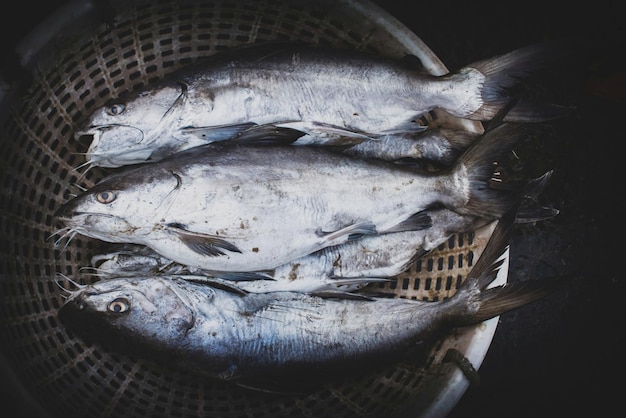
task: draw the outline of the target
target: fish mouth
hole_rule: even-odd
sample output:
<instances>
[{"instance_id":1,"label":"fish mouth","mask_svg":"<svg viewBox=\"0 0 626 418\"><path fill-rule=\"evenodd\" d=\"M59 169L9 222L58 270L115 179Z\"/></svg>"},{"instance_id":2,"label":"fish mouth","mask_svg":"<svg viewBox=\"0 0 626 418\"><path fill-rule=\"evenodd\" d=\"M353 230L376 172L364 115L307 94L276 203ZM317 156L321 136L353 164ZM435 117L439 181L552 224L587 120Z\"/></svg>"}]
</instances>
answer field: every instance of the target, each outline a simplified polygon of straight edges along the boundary
<instances>
[{"instance_id":1,"label":"fish mouth","mask_svg":"<svg viewBox=\"0 0 626 418\"><path fill-rule=\"evenodd\" d=\"M74 134L75 139L82 143L89 143L89 149L98 148L106 148L107 143L103 142L103 136L106 140L108 136L114 136L120 139L117 144L110 144L117 146L123 145L122 140L131 145L138 144L144 140L145 135L144 131L140 128L129 125L121 124L108 124L104 125L97 125L91 126L87 129L78 131Z\"/></svg>"},{"instance_id":2,"label":"fish mouth","mask_svg":"<svg viewBox=\"0 0 626 418\"><path fill-rule=\"evenodd\" d=\"M151 152L147 144L143 144L146 137L145 133L141 128L120 124L103 125L92 126L87 129L75 132L74 137L80 144L87 146L87 150L85 154L87 160L93 165L112 168L127 164L124 157L127 153L144 155L145 153L148 157Z\"/></svg>"},{"instance_id":3,"label":"fish mouth","mask_svg":"<svg viewBox=\"0 0 626 418\"><path fill-rule=\"evenodd\" d=\"M56 219L73 232L84 236L109 242L125 242L123 235L137 230L123 218L119 216L109 214L92 212L67 211L62 206L57 212ZM100 230L97 225L102 223L104 219L109 219L108 225L104 230Z\"/></svg>"}]
</instances>

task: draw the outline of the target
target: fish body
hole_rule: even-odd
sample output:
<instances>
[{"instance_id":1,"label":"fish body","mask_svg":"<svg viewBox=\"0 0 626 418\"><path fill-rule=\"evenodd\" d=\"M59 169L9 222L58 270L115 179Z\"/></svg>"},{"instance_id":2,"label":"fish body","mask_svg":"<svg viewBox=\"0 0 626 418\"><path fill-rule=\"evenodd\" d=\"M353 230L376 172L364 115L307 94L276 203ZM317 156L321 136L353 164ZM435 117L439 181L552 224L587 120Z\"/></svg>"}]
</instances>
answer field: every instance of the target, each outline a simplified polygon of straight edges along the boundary
<instances>
[{"instance_id":1,"label":"fish body","mask_svg":"<svg viewBox=\"0 0 626 418\"><path fill-rule=\"evenodd\" d=\"M501 56L471 64L455 72L442 76L433 76L395 61L353 51L282 45L251 47L217 56L200 64L173 74L159 84L137 91L131 96L95 110L76 133L76 137L91 139L86 156L88 165L111 167L158 160L173 153L209 142L230 139L251 126L267 124L298 129L307 135L320 136L364 136L419 131L424 129L415 119L434 109L441 109L455 116L488 121L508 104L510 88L519 83L519 79L545 64L546 59L554 55L554 45L530 46ZM543 120L554 116L543 108L534 113L532 106L518 105L507 112L507 121Z\"/></svg>"},{"instance_id":2,"label":"fish body","mask_svg":"<svg viewBox=\"0 0 626 418\"><path fill-rule=\"evenodd\" d=\"M502 125L480 138L460 158L454 168L444 172L424 173L384 162L360 159L338 154L322 148L267 146L241 146L227 142L212 144L177 154L158 163L143 165L111 175L83 194L66 203L57 212L58 218L72 231L105 241L146 245L165 257L182 264L209 271L248 271L270 270L298 258L324 248L345 243L360 236L424 229L432 225L431 220L421 212L435 204L442 205L460 214L495 219L505 212L517 197L509 191L489 188L494 158L528 137L524 129L510 125Z\"/></svg>"},{"instance_id":3,"label":"fish body","mask_svg":"<svg viewBox=\"0 0 626 418\"><path fill-rule=\"evenodd\" d=\"M543 284L527 287L528 282L485 290L495 277L510 234L511 226L503 227L500 220L491 237L488 245L463 285L452 298L436 302L381 298L327 298L296 292L247 293L233 288L200 284L174 276L159 276L124 278L100 281L73 291L59 312L61 320L80 334L110 342L121 342L124 349L136 347L143 356L154 354L165 359L171 365L177 362L221 379L245 383L249 379L273 377L309 380L310 374L320 373L324 377L352 365L376 359L377 365L385 359L394 359L418 341L425 341L452 328L474 324L531 302L545 295L550 287Z\"/></svg>"},{"instance_id":4,"label":"fish body","mask_svg":"<svg viewBox=\"0 0 626 418\"><path fill-rule=\"evenodd\" d=\"M250 274L226 276L218 273L218 277L237 281L237 286L248 292L295 291L311 293L329 290L354 291L371 282L392 277L403 272L418 258L444 242L453 234L473 230L485 225L489 220L456 213L447 209L434 209L423 212L432 220L432 227L416 231L406 231L389 234L371 235L339 245L326 248L276 267L273 271L257 275ZM134 251L126 249L92 257L92 265L101 279L110 279L118 277L187 274L202 275L202 271L189 268L173 262L145 248L139 247Z\"/></svg>"}]
</instances>

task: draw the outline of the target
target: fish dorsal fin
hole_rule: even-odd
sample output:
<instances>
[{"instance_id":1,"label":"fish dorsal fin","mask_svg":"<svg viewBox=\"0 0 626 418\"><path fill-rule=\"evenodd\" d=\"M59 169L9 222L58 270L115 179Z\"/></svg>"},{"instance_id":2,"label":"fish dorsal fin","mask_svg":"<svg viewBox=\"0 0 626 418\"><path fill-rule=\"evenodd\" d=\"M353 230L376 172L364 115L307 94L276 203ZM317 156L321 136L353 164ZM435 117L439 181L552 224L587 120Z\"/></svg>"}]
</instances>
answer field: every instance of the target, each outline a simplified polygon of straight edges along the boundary
<instances>
[{"instance_id":1,"label":"fish dorsal fin","mask_svg":"<svg viewBox=\"0 0 626 418\"><path fill-rule=\"evenodd\" d=\"M167 230L176 235L177 235L181 242L194 252L206 256L212 257L225 255L223 250L240 253L242 252L233 244L221 238L212 235L192 232L185 229L184 226L178 223L169 223L164 226L168 229Z\"/></svg>"}]
</instances>

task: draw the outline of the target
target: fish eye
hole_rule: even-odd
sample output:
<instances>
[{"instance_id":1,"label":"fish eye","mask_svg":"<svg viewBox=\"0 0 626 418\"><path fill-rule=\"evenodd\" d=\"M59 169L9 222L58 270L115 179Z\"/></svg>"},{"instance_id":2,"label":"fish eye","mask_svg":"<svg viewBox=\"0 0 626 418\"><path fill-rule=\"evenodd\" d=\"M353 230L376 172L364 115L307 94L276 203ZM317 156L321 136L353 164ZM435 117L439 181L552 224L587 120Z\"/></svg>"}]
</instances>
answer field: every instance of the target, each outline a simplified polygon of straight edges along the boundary
<instances>
[{"instance_id":1,"label":"fish eye","mask_svg":"<svg viewBox=\"0 0 626 418\"><path fill-rule=\"evenodd\" d=\"M130 308L130 303L127 299L123 298L115 298L108 306L108 311L114 313L118 314L123 313L129 310Z\"/></svg>"},{"instance_id":2,"label":"fish eye","mask_svg":"<svg viewBox=\"0 0 626 418\"><path fill-rule=\"evenodd\" d=\"M115 193L113 192L107 191L103 191L105 192L101 192L96 195L96 198L99 203L106 204L113 202L116 198L117 197Z\"/></svg>"},{"instance_id":3,"label":"fish eye","mask_svg":"<svg viewBox=\"0 0 626 418\"><path fill-rule=\"evenodd\" d=\"M125 110L125 105L121 103L117 103L110 106L106 108L107 115L108 114L112 116L116 116L122 114Z\"/></svg>"}]
</instances>

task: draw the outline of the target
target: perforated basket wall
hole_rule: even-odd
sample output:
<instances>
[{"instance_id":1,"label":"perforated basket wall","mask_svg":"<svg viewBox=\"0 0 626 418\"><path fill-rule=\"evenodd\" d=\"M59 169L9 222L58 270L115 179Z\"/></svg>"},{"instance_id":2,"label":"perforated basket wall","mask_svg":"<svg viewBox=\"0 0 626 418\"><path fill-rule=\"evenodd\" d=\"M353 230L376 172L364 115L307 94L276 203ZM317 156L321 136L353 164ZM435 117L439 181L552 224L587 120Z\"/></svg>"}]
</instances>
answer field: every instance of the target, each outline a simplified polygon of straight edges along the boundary
<instances>
[{"instance_id":1,"label":"perforated basket wall","mask_svg":"<svg viewBox=\"0 0 626 418\"><path fill-rule=\"evenodd\" d=\"M114 2L113 19L100 23L90 9L79 15L81 26L45 41L29 64L35 77L27 90L11 98L0 138L1 235L0 272L0 341L2 352L25 387L50 415L59 417L112 416L137 417L150 416L289 417L302 416L364 417L444 415L458 399L467 384L455 365L441 362L448 347L460 350L478 367L488 346L495 326L493 322L455 333L436 347L428 361L405 362L384 369L372 364L372 372L358 378L350 378L305 396L284 397L238 388L87 344L60 324L56 313L64 301L56 273L89 283L91 278L79 272L102 247L101 242L76 236L67 247L56 246L50 236L58 229L52 214L78 187L89 188L107 173L95 168L83 176L74 169L84 161L81 155L87 148L73 139L73 131L92 110L124 92L146 85L185 65L234 45L271 40L292 40L356 48L395 57L410 53L419 55L428 71L444 73L445 68L419 39L371 3L364 1L295 1L267 0L255 1ZM391 283L377 289L401 297L440 301L454 292L482 250L491 229L456 236ZM72 283L64 282L63 287L72 288Z\"/></svg>"}]
</instances>

